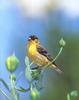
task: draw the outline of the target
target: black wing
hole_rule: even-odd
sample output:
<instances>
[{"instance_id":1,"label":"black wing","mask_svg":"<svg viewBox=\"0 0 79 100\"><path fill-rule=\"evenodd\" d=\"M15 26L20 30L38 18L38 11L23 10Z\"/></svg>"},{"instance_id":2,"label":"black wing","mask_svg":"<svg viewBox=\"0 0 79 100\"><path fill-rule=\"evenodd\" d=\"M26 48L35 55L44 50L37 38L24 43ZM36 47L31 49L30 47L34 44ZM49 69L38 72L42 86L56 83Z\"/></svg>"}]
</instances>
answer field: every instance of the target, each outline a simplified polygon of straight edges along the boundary
<instances>
[{"instance_id":1,"label":"black wing","mask_svg":"<svg viewBox=\"0 0 79 100\"><path fill-rule=\"evenodd\" d=\"M52 61L53 59L51 56L44 47L39 44L37 47L37 51L41 54L47 57L48 60Z\"/></svg>"},{"instance_id":2,"label":"black wing","mask_svg":"<svg viewBox=\"0 0 79 100\"><path fill-rule=\"evenodd\" d=\"M38 52L46 57L48 57L46 58L50 61L54 60L53 59L51 56L44 47L39 44L37 47L37 50ZM55 62L52 63L56 66L54 66L56 71L61 72L61 70L59 70L56 64L55 63Z\"/></svg>"}]
</instances>

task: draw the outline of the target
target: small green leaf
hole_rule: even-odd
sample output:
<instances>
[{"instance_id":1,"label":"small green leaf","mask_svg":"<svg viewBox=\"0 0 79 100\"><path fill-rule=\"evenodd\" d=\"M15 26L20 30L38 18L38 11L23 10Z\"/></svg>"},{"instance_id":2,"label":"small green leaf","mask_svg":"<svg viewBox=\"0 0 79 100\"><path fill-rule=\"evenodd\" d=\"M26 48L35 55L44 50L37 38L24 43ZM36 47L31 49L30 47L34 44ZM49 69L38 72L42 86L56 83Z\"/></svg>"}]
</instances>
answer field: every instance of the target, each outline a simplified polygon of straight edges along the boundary
<instances>
[{"instance_id":1,"label":"small green leaf","mask_svg":"<svg viewBox=\"0 0 79 100\"><path fill-rule=\"evenodd\" d=\"M15 89L21 92L27 92L31 89L30 88L26 89L23 87L19 87L21 88Z\"/></svg>"},{"instance_id":2,"label":"small green leaf","mask_svg":"<svg viewBox=\"0 0 79 100\"><path fill-rule=\"evenodd\" d=\"M26 55L25 60L25 65L28 66L30 65L29 60L29 59Z\"/></svg>"},{"instance_id":3,"label":"small green leaf","mask_svg":"<svg viewBox=\"0 0 79 100\"><path fill-rule=\"evenodd\" d=\"M0 79L0 80L6 88L9 92L10 91L9 88L8 84L1 78Z\"/></svg>"},{"instance_id":4,"label":"small green leaf","mask_svg":"<svg viewBox=\"0 0 79 100\"><path fill-rule=\"evenodd\" d=\"M31 72L30 67L29 58L27 56L25 59L26 70L25 68L25 74L28 81L29 82L33 81L32 80Z\"/></svg>"},{"instance_id":5,"label":"small green leaf","mask_svg":"<svg viewBox=\"0 0 79 100\"><path fill-rule=\"evenodd\" d=\"M31 82L32 80L31 71L27 66L25 72L26 79L27 77L28 82Z\"/></svg>"}]
</instances>

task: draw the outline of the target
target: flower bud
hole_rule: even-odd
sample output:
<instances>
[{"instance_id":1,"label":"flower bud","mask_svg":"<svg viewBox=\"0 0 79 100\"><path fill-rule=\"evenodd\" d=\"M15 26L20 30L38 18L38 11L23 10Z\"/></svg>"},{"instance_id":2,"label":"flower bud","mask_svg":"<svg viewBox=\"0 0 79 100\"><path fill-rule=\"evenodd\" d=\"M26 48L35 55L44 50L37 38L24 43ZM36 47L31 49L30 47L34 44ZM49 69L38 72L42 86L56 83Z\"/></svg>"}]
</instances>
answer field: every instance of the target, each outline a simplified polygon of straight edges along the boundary
<instances>
[{"instance_id":1,"label":"flower bud","mask_svg":"<svg viewBox=\"0 0 79 100\"><path fill-rule=\"evenodd\" d=\"M59 42L60 46L63 47L67 44L66 43L64 39L62 37L61 40Z\"/></svg>"},{"instance_id":2,"label":"flower bud","mask_svg":"<svg viewBox=\"0 0 79 100\"><path fill-rule=\"evenodd\" d=\"M31 100L38 100L39 98L39 93L37 89L36 88L32 88L31 91Z\"/></svg>"},{"instance_id":3,"label":"flower bud","mask_svg":"<svg viewBox=\"0 0 79 100\"><path fill-rule=\"evenodd\" d=\"M73 91L69 94L74 97L77 97L78 95L78 91L76 90Z\"/></svg>"},{"instance_id":4,"label":"flower bud","mask_svg":"<svg viewBox=\"0 0 79 100\"><path fill-rule=\"evenodd\" d=\"M14 54L10 56L9 56L6 61L6 66L9 72L13 72L17 69L19 62L19 61L15 55Z\"/></svg>"}]
</instances>

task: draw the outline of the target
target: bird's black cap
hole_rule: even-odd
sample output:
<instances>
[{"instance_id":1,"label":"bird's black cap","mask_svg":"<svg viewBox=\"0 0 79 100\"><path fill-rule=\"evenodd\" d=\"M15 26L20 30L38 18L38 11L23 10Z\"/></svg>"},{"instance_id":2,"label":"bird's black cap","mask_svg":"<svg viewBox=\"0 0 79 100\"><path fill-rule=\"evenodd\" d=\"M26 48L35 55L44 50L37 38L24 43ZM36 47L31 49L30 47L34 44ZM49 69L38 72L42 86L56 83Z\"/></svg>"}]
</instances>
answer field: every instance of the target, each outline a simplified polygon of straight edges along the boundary
<instances>
[{"instance_id":1,"label":"bird's black cap","mask_svg":"<svg viewBox=\"0 0 79 100\"><path fill-rule=\"evenodd\" d=\"M37 39L39 38L35 35L31 35L30 37L29 35L28 41Z\"/></svg>"}]
</instances>

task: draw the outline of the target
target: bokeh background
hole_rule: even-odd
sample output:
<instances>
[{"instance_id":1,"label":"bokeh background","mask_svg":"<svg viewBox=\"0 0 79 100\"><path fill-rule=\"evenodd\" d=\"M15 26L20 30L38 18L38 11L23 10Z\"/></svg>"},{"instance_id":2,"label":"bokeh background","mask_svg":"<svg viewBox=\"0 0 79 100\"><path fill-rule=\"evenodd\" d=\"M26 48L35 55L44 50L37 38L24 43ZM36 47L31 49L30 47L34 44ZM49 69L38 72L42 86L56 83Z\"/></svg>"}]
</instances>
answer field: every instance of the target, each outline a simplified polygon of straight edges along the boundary
<instances>
[{"instance_id":1,"label":"bokeh background","mask_svg":"<svg viewBox=\"0 0 79 100\"><path fill-rule=\"evenodd\" d=\"M70 92L74 90L79 90L79 1L77 0L29 0L0 0L0 77L2 78L10 85L9 77L9 73L6 69L5 62L8 56L9 56L14 52L20 61L20 64L18 68L15 73L17 77L21 71L24 72L25 70L25 66L24 61L26 54L27 49L26 48L28 36L33 34L37 35L40 39L41 43L45 46L52 56L55 57L59 50L59 40L63 37L66 42L66 45L61 55L57 60L56 62L63 71L65 75L60 75L54 71L50 70L52 69L47 69L44 74L43 83L45 87L41 93L41 95L40 100L67 100L66 95ZM28 84L24 74L23 75L18 83L18 87L21 86L25 86L23 87L28 88ZM29 96L29 92L25 93L20 93L21 100L30 100ZM0 84L0 88L2 88L8 95L9 93L8 92L5 88L1 82ZM0 100L6 100L4 96L0 93ZM79 98L75 99L78 100Z\"/></svg>"}]
</instances>

